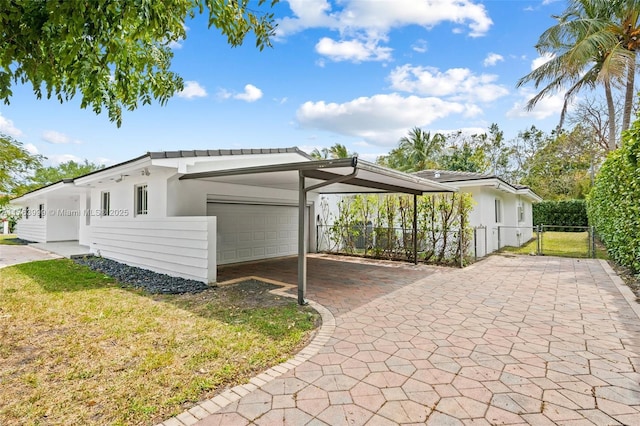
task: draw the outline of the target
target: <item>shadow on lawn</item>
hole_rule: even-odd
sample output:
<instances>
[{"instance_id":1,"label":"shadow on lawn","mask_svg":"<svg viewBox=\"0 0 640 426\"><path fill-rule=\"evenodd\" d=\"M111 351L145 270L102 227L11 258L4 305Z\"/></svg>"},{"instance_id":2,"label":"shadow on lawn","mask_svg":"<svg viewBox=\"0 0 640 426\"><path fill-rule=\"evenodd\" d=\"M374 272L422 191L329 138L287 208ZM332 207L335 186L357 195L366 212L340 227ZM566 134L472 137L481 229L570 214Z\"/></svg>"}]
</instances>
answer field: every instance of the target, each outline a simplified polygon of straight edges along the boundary
<instances>
[{"instance_id":1,"label":"shadow on lawn","mask_svg":"<svg viewBox=\"0 0 640 426\"><path fill-rule=\"evenodd\" d=\"M16 270L32 279L42 287L46 292L73 292L90 290L116 286L117 284L114 279L101 273L95 272L68 259L55 259L49 260L32 262L11 266Z\"/></svg>"},{"instance_id":2,"label":"shadow on lawn","mask_svg":"<svg viewBox=\"0 0 640 426\"><path fill-rule=\"evenodd\" d=\"M302 328L307 331L318 326L320 322L320 318L316 311L309 307L299 307L294 299L277 295L269 292L279 286L255 280L242 281L236 284L222 287L212 287L202 292L172 295L164 294L153 294L118 282L113 278L67 259L52 260L32 262L13 266L16 270L32 279L46 292L78 292L109 288L120 288L131 293L131 297L144 297L167 304L207 319L212 319L233 327L245 327L274 339L285 337L293 323L304 324Z\"/></svg>"}]
</instances>

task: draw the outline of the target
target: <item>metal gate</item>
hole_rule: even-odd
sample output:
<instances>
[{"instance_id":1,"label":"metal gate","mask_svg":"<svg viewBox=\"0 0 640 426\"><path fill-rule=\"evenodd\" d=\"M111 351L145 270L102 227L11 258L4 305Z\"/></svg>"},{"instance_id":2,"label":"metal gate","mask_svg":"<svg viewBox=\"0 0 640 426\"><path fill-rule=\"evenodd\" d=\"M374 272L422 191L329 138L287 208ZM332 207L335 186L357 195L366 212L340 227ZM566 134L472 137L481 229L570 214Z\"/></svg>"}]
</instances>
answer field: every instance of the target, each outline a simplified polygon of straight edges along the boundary
<instances>
[{"instance_id":1,"label":"metal gate","mask_svg":"<svg viewBox=\"0 0 640 426\"><path fill-rule=\"evenodd\" d=\"M595 232L593 226L568 226L538 225L536 231L537 235L538 255L549 255L582 258L596 258L595 241Z\"/></svg>"}]
</instances>

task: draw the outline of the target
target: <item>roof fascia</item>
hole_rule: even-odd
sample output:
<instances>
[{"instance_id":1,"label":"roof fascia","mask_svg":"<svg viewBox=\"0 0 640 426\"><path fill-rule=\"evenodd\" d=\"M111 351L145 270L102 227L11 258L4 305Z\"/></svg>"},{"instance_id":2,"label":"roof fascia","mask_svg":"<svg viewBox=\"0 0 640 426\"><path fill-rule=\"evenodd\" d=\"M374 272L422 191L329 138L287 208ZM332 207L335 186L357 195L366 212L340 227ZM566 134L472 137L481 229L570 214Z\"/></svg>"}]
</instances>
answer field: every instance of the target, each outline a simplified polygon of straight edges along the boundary
<instances>
[{"instance_id":1,"label":"roof fascia","mask_svg":"<svg viewBox=\"0 0 640 426\"><path fill-rule=\"evenodd\" d=\"M102 169L93 172L86 175L75 178L73 181L76 185L88 185L100 180L107 176L114 174L123 173L128 171L132 171L146 164L149 165L151 161L147 153L145 155Z\"/></svg>"},{"instance_id":2,"label":"roof fascia","mask_svg":"<svg viewBox=\"0 0 640 426\"><path fill-rule=\"evenodd\" d=\"M50 193L61 189L65 187L73 186L73 179L64 179L31 191L20 196L10 200L11 203L18 203L35 199L45 196Z\"/></svg>"}]
</instances>

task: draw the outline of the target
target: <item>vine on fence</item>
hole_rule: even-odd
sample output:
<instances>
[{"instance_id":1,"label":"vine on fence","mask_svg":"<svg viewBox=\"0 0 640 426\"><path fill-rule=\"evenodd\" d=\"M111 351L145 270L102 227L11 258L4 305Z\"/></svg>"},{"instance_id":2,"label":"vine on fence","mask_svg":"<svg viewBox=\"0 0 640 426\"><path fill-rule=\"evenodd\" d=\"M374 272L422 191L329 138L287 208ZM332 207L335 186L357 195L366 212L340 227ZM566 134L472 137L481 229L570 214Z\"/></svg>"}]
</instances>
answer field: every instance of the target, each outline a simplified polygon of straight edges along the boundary
<instances>
[{"instance_id":1,"label":"vine on fence","mask_svg":"<svg viewBox=\"0 0 640 426\"><path fill-rule=\"evenodd\" d=\"M391 259L414 260L414 241L413 224L414 210L413 197L404 195L358 195L344 197L338 202L335 214L328 213L328 206L325 199L321 207L325 219L318 231L319 250L331 252ZM472 240L473 229L469 226L468 216L472 207L472 199L470 194L457 194L439 194L417 197L417 238L418 260L431 263L458 264L464 263Z\"/></svg>"}]
</instances>

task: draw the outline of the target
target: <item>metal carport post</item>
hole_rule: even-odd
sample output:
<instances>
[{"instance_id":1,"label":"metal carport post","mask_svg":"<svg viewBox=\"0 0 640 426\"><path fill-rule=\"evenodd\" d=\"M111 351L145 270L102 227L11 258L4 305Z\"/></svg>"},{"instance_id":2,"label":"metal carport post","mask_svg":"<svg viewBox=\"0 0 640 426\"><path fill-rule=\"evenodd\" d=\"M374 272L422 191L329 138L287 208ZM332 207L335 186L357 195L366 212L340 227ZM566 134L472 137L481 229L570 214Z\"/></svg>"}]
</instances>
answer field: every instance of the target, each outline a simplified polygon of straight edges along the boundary
<instances>
[{"instance_id":1,"label":"metal carport post","mask_svg":"<svg viewBox=\"0 0 640 426\"><path fill-rule=\"evenodd\" d=\"M357 176L357 157L351 158L351 166L355 168L352 173L334 178L318 184L306 187L305 182L305 173L302 169L298 171L299 176L298 235L298 303L305 306L307 303L305 299L307 278L307 258L308 228L306 211L307 197L308 192L325 186L346 181Z\"/></svg>"}]
</instances>

